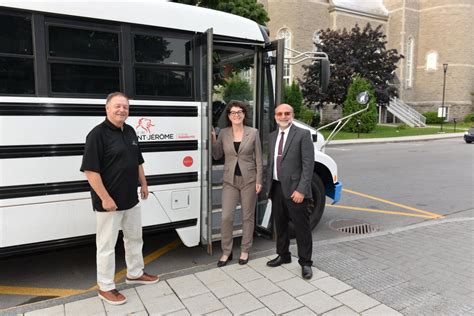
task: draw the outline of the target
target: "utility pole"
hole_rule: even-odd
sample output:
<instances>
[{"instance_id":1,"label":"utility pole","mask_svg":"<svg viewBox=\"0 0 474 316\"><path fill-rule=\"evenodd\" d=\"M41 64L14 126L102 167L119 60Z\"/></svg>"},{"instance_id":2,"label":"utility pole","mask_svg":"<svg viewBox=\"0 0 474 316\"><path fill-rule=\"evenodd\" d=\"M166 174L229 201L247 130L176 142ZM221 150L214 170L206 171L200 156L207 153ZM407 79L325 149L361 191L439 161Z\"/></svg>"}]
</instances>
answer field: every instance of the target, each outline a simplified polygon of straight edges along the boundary
<instances>
[{"instance_id":1,"label":"utility pole","mask_svg":"<svg viewBox=\"0 0 474 316\"><path fill-rule=\"evenodd\" d=\"M443 132L443 125L446 115L444 102L445 100L445 90L446 76L448 65L446 62L444 65L443 63L443 69L444 73L443 80L443 88L442 101L441 112L442 116L441 127L441 132Z\"/></svg>"}]
</instances>

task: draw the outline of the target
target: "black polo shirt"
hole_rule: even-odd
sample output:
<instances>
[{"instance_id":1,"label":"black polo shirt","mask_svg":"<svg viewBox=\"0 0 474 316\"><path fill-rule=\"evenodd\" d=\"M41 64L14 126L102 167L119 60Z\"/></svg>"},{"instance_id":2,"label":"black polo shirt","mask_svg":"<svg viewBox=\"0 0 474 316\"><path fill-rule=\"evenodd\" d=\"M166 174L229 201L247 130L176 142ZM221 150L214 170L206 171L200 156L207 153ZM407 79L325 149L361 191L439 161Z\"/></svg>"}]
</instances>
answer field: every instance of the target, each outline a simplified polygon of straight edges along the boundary
<instances>
[{"instance_id":1,"label":"black polo shirt","mask_svg":"<svg viewBox=\"0 0 474 316\"><path fill-rule=\"evenodd\" d=\"M137 136L134 130L130 125L124 124L123 130L113 125L107 118L105 121L97 126L87 135L82 164L80 170L83 171L93 171L100 174L104 185L109 194L115 202L119 210L124 210L132 208L139 202L137 193L138 183L138 168L144 161L139 145ZM102 206L102 201L91 187L92 204L95 211L105 211Z\"/></svg>"}]
</instances>

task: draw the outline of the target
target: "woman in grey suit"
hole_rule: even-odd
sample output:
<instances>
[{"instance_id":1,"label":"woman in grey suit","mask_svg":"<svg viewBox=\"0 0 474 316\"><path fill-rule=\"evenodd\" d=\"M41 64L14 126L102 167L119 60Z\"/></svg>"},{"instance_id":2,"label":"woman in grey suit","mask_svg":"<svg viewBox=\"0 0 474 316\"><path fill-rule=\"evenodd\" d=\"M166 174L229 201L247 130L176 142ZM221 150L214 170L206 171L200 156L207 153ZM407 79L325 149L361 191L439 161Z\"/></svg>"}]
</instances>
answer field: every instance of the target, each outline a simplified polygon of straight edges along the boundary
<instances>
[{"instance_id":1,"label":"woman in grey suit","mask_svg":"<svg viewBox=\"0 0 474 316\"><path fill-rule=\"evenodd\" d=\"M262 190L262 150L258 130L244 124L247 111L245 104L239 101L230 101L226 108L226 117L228 126L220 131L217 139L214 131L212 132L213 150L213 157L217 160L225 156L222 197L221 245L222 254L217 264L220 267L226 265L228 261L232 260L233 228L234 212L239 199L242 207L243 231L239 264L246 264L249 259L249 252L253 239L255 208L257 194Z\"/></svg>"}]
</instances>

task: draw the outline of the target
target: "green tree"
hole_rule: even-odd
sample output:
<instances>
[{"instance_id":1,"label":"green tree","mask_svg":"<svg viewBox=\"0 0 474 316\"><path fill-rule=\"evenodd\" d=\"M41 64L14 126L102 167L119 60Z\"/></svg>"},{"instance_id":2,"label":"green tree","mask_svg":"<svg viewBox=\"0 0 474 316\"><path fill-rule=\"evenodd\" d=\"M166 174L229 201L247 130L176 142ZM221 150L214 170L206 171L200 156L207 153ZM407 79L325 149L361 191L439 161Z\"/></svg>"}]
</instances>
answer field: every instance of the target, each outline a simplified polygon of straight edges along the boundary
<instances>
[{"instance_id":1,"label":"green tree","mask_svg":"<svg viewBox=\"0 0 474 316\"><path fill-rule=\"evenodd\" d=\"M288 104L292 106L295 114L295 118L309 125L316 127L320 121L320 117L319 113L310 108L306 107L304 104L304 100L302 92L298 84L294 80L291 85L285 85L284 90L283 102Z\"/></svg>"},{"instance_id":2,"label":"green tree","mask_svg":"<svg viewBox=\"0 0 474 316\"><path fill-rule=\"evenodd\" d=\"M291 105L293 107L295 115L298 117L298 116L303 105L303 95L301 90L298 84L294 81L293 81L291 85L285 85L284 90L284 97L283 99L284 103Z\"/></svg>"},{"instance_id":3,"label":"green tree","mask_svg":"<svg viewBox=\"0 0 474 316\"><path fill-rule=\"evenodd\" d=\"M225 12L241 16L247 18L256 22L259 24L264 25L270 20L266 11L263 5L257 2L257 0L200 0L174 0L174 2L197 6L204 7Z\"/></svg>"},{"instance_id":4,"label":"green tree","mask_svg":"<svg viewBox=\"0 0 474 316\"><path fill-rule=\"evenodd\" d=\"M347 95L347 88L351 83L354 76L359 75L369 81L374 88L376 97L379 105L387 105L391 97L397 96L397 91L395 87L388 84L394 80L397 61L404 57L394 49L386 49L386 37L381 30L381 25L374 29L368 24L362 29L356 24L352 31L342 30L324 30L320 32L320 43L315 43L319 50L327 53L331 63L330 67L331 73L330 82L327 91L323 92L319 90L319 67L318 62L308 66L303 66L306 72L301 82L304 97L308 103L321 107L328 104L338 106L342 106Z\"/></svg>"},{"instance_id":5,"label":"green tree","mask_svg":"<svg viewBox=\"0 0 474 316\"><path fill-rule=\"evenodd\" d=\"M375 129L378 117L376 106L376 99L374 89L369 81L359 76L354 77L348 90L346 99L343 108L343 117L362 109L366 106L358 103L356 98L358 94L364 91L367 91L369 95L369 108L368 110L357 115L348 122L344 128L346 131L355 132L367 133ZM358 122L360 122L360 127L358 123Z\"/></svg>"}]
</instances>

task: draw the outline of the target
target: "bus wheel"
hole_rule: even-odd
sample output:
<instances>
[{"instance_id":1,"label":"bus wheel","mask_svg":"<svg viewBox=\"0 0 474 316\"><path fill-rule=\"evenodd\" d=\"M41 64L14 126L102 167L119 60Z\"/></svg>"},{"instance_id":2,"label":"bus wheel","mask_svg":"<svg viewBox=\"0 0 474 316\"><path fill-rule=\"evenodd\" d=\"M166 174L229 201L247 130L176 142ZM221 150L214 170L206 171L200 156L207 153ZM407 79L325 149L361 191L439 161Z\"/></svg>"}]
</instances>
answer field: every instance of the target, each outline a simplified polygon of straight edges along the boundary
<instances>
[{"instance_id":1,"label":"bus wheel","mask_svg":"<svg viewBox=\"0 0 474 316\"><path fill-rule=\"evenodd\" d=\"M326 199L325 187L320 177L314 172L311 185L312 191L313 200L309 203L308 208L309 213L310 211L310 226L312 231L316 227L320 220L324 211ZM290 220L289 227L289 234L290 238L295 238L295 232L293 223Z\"/></svg>"}]
</instances>

